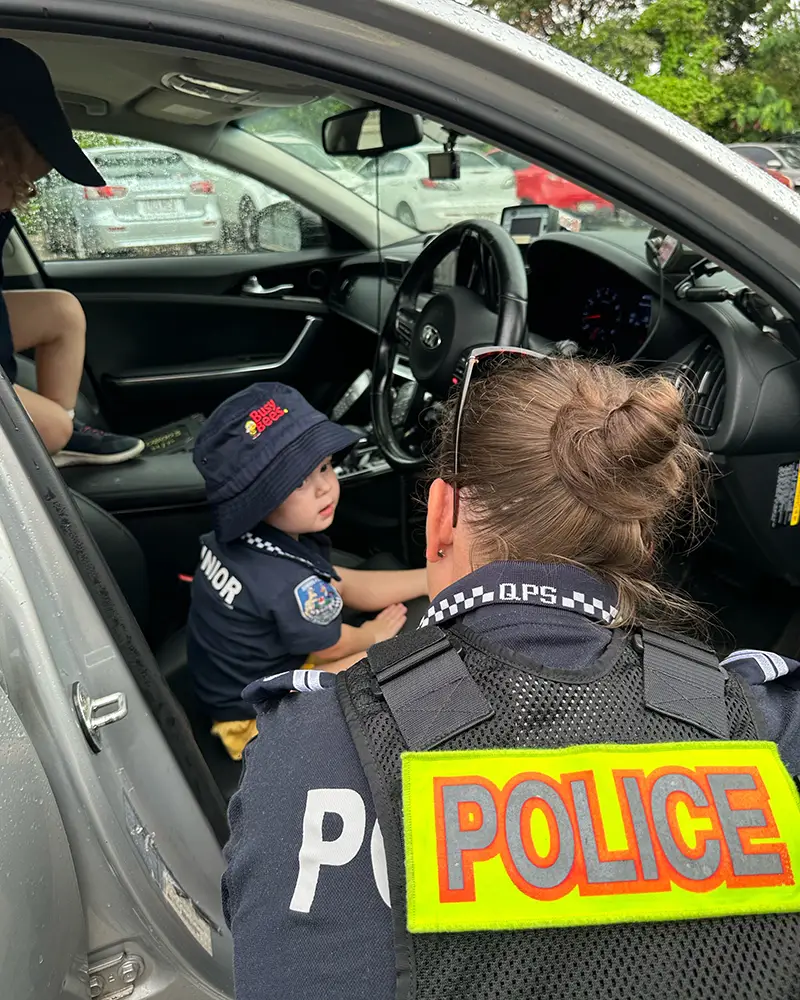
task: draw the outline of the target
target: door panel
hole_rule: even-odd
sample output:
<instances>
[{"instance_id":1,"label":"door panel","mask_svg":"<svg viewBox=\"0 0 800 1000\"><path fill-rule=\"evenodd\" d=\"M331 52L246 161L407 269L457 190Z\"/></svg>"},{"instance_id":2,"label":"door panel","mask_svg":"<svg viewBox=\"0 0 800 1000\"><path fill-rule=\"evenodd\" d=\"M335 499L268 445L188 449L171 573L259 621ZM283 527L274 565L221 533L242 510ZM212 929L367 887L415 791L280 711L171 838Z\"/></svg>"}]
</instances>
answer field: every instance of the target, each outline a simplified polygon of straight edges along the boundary
<instances>
[{"instance_id":1,"label":"door panel","mask_svg":"<svg viewBox=\"0 0 800 1000\"><path fill-rule=\"evenodd\" d=\"M54 261L45 265L52 284L75 293L87 315L86 365L104 415L112 427L122 431L143 432L195 412L207 413L228 396L256 380L285 381L297 387L319 406L327 406L358 364L369 363L372 346L328 314L324 299L342 255L320 250L288 254L260 254L131 260ZM246 294L253 285L260 294Z\"/></svg>"}]
</instances>

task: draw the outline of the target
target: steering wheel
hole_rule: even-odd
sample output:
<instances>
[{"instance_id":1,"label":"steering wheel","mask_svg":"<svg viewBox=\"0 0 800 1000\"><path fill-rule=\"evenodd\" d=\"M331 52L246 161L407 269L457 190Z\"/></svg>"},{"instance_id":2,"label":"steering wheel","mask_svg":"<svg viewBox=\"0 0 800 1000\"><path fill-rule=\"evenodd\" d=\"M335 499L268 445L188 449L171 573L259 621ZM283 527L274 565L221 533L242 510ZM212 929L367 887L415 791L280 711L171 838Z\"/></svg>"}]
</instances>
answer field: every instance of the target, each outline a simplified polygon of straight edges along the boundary
<instances>
[{"instance_id":1,"label":"steering wheel","mask_svg":"<svg viewBox=\"0 0 800 1000\"><path fill-rule=\"evenodd\" d=\"M408 447L405 440L417 421L425 392L443 400L453 387L455 375L470 350L480 345L518 346L523 340L527 323L527 278L522 255L509 234L496 223L471 219L451 226L426 245L404 275L381 331L374 363L371 400L373 426L377 444L390 465L403 472L422 469L426 458ZM435 269L453 251L463 252L468 245L474 253L470 285L482 284L482 291L459 284L434 294L420 311L417 307L418 296L430 290ZM407 354L415 384L414 398L406 407L400 427L393 422L392 377L398 349Z\"/></svg>"}]
</instances>

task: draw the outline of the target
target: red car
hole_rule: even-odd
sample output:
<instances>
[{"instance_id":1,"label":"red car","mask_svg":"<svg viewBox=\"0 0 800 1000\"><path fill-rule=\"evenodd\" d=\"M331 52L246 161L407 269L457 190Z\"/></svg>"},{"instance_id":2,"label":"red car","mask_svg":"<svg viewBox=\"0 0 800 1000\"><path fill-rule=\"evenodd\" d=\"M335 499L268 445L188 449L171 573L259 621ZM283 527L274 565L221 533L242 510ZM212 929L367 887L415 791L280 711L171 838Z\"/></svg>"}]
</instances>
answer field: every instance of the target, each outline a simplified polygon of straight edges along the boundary
<instances>
[{"instance_id":1,"label":"red car","mask_svg":"<svg viewBox=\"0 0 800 1000\"><path fill-rule=\"evenodd\" d=\"M493 149L485 155L500 165L515 170L517 184L517 195L521 201L526 201L538 204L545 204L571 212L584 218L595 215L607 216L615 211L613 204L597 195L580 187L574 183L540 166L532 164L520 157L499 149Z\"/></svg>"}]
</instances>

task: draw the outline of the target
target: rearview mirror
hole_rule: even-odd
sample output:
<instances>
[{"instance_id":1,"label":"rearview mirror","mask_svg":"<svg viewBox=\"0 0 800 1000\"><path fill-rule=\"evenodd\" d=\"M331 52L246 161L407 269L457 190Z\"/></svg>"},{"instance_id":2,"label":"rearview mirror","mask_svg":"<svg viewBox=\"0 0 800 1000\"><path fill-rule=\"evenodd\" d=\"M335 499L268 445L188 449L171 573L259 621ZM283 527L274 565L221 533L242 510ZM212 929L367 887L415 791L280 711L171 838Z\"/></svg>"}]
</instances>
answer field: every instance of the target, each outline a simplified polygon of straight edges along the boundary
<instances>
[{"instance_id":1,"label":"rearview mirror","mask_svg":"<svg viewBox=\"0 0 800 1000\"><path fill-rule=\"evenodd\" d=\"M257 214L253 231L256 237L255 241L259 250L274 252L296 252L302 250L325 247L329 244L328 235L324 224L320 218L312 213L289 201L283 201L266 207Z\"/></svg>"},{"instance_id":2,"label":"rearview mirror","mask_svg":"<svg viewBox=\"0 0 800 1000\"><path fill-rule=\"evenodd\" d=\"M349 156L376 157L385 153L417 145L423 138L422 120L420 116L395 109L374 107L353 109L325 119L321 128L324 150L331 156Z\"/></svg>"}]
</instances>

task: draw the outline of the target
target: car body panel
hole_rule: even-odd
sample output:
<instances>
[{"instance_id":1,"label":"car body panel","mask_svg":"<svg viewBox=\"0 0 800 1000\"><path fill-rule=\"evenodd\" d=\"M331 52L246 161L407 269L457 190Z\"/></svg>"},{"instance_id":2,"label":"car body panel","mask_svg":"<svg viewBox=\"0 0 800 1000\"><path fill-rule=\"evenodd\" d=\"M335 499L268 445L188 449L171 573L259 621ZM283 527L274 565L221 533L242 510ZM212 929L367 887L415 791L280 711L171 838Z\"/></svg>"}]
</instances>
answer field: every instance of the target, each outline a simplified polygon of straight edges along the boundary
<instances>
[{"instance_id":1,"label":"car body panel","mask_svg":"<svg viewBox=\"0 0 800 1000\"><path fill-rule=\"evenodd\" d=\"M738 153L774 175L777 172L786 176L796 185L800 182L800 150L784 143L779 142L758 142L732 144L730 148L734 149Z\"/></svg>"},{"instance_id":2,"label":"car body panel","mask_svg":"<svg viewBox=\"0 0 800 1000\"><path fill-rule=\"evenodd\" d=\"M35 997L39 1000L77 1000L86 996L88 977L86 931L86 919L81 901L70 846L50 784L27 733L4 689L0 686L0 803L0 865L5 875L0 896L0 963L5 997ZM8 630L15 630L16 622L3 615Z\"/></svg>"},{"instance_id":3,"label":"car body panel","mask_svg":"<svg viewBox=\"0 0 800 1000\"><path fill-rule=\"evenodd\" d=\"M500 164L515 170L518 197L522 201L527 201L537 204L546 204L581 215L594 214L600 212L614 212L614 205L606 199L537 164L531 163L518 156L499 149L493 149L486 155Z\"/></svg>"}]
</instances>

